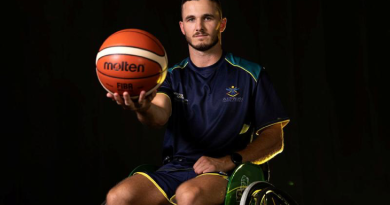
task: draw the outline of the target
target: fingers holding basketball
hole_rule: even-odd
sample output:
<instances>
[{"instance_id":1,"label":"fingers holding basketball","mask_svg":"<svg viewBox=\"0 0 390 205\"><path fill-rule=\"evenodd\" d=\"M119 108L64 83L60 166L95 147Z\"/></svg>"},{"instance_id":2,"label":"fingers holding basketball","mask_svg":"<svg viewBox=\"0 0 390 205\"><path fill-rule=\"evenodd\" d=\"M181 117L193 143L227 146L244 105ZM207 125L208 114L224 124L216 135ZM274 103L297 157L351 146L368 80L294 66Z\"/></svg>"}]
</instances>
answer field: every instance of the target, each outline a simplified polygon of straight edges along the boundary
<instances>
[{"instance_id":1,"label":"fingers holding basketball","mask_svg":"<svg viewBox=\"0 0 390 205\"><path fill-rule=\"evenodd\" d=\"M113 101L117 101L117 104L120 105L121 103L121 101L118 101L116 96L115 98L115 94L108 93L106 94L107 98L109 98Z\"/></svg>"},{"instance_id":2,"label":"fingers holding basketball","mask_svg":"<svg viewBox=\"0 0 390 205\"><path fill-rule=\"evenodd\" d=\"M158 90L152 90L154 91L147 96L146 97L147 100L151 101L156 97L157 91Z\"/></svg>"},{"instance_id":3,"label":"fingers holding basketball","mask_svg":"<svg viewBox=\"0 0 390 205\"><path fill-rule=\"evenodd\" d=\"M117 93L112 94L108 92L106 96L114 101L124 109L126 110L130 110L138 112L143 112L149 109L150 106L152 101L156 95L157 91L153 91L153 92L146 96L146 92L142 90L139 97L136 101L131 99L131 97L128 92L124 92L122 97Z\"/></svg>"},{"instance_id":4,"label":"fingers holding basketball","mask_svg":"<svg viewBox=\"0 0 390 205\"><path fill-rule=\"evenodd\" d=\"M124 92L123 95L123 101L124 101L123 105L122 105L124 109L129 109L134 110L134 104L130 97L129 93L128 92Z\"/></svg>"},{"instance_id":5,"label":"fingers holding basketball","mask_svg":"<svg viewBox=\"0 0 390 205\"><path fill-rule=\"evenodd\" d=\"M118 105L121 105L124 109L128 109L132 106L127 104L126 105L125 95L124 93L123 98L117 93L114 93L114 99Z\"/></svg>"},{"instance_id":6,"label":"fingers holding basketball","mask_svg":"<svg viewBox=\"0 0 390 205\"><path fill-rule=\"evenodd\" d=\"M112 94L107 92L106 97L112 99L112 101L116 101L117 104L122 106L125 109L131 109L131 107L134 107L130 98L130 97L127 92L124 92L123 97L123 98L117 93Z\"/></svg>"},{"instance_id":7,"label":"fingers holding basketball","mask_svg":"<svg viewBox=\"0 0 390 205\"><path fill-rule=\"evenodd\" d=\"M151 93L148 95L147 96L145 91L141 91L138 101L139 104L142 104L147 103L152 101L156 95L157 91L155 90L153 90L152 93Z\"/></svg>"},{"instance_id":8,"label":"fingers holding basketball","mask_svg":"<svg viewBox=\"0 0 390 205\"><path fill-rule=\"evenodd\" d=\"M137 104L137 103L132 100L131 97L128 92L124 92L122 98L120 95L116 93L118 95L119 101L117 101L118 105L120 105L126 110L138 111L140 107Z\"/></svg>"},{"instance_id":9,"label":"fingers holding basketball","mask_svg":"<svg viewBox=\"0 0 390 205\"><path fill-rule=\"evenodd\" d=\"M156 90L153 91L153 92L148 95L147 96L145 91L141 91L138 101L134 103L137 110L135 111L142 112L146 111L150 108L152 100L153 100L156 95Z\"/></svg>"},{"instance_id":10,"label":"fingers holding basketball","mask_svg":"<svg viewBox=\"0 0 390 205\"><path fill-rule=\"evenodd\" d=\"M109 98L113 99L114 96L110 93L108 93L107 92L106 97Z\"/></svg>"}]
</instances>

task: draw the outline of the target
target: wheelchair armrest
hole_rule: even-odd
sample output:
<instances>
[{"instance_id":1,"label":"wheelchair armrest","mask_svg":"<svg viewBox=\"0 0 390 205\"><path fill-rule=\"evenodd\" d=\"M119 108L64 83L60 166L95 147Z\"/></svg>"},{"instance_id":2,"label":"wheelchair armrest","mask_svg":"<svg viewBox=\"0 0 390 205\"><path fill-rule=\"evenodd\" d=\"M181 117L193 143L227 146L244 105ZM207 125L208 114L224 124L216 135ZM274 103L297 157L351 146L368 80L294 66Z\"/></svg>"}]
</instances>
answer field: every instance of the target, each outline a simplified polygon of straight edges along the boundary
<instances>
[{"instance_id":1,"label":"wheelchair armrest","mask_svg":"<svg viewBox=\"0 0 390 205\"><path fill-rule=\"evenodd\" d=\"M227 187L225 201L225 205L231 205L235 204L240 201L242 194L247 186L253 182L258 181L266 181L264 172L262 168L262 165L258 165L248 162L238 166L233 172L231 176L229 177L229 181ZM269 170L264 170L267 171Z\"/></svg>"},{"instance_id":2,"label":"wheelchair armrest","mask_svg":"<svg viewBox=\"0 0 390 205\"><path fill-rule=\"evenodd\" d=\"M128 175L131 176L135 174L133 173L140 172L153 172L157 170L158 168L158 166L149 164L144 164L142 165L137 166L134 170L133 168L132 172Z\"/></svg>"}]
</instances>

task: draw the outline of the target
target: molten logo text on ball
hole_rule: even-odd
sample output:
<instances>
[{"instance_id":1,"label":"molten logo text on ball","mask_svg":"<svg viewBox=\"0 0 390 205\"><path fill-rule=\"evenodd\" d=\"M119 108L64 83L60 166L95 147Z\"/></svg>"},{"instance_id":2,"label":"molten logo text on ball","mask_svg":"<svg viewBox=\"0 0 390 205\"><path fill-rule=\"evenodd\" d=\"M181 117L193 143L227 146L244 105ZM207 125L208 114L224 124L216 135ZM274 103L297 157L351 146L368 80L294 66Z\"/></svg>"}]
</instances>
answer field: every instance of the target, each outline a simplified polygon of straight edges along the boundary
<instances>
[{"instance_id":1,"label":"molten logo text on ball","mask_svg":"<svg viewBox=\"0 0 390 205\"><path fill-rule=\"evenodd\" d=\"M124 61L121 63L117 63L105 62L104 65L104 70L124 71L135 72L144 72L145 70L145 66L142 64L137 65L135 64L128 64L128 62Z\"/></svg>"}]
</instances>

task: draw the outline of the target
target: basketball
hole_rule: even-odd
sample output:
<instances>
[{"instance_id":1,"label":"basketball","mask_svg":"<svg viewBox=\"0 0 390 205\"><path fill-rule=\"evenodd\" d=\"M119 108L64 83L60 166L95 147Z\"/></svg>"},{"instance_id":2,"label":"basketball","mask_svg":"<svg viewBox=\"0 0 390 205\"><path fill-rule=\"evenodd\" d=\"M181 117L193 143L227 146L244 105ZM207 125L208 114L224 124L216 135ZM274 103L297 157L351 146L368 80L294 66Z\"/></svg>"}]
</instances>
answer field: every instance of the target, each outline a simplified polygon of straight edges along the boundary
<instances>
[{"instance_id":1,"label":"basketball","mask_svg":"<svg viewBox=\"0 0 390 205\"><path fill-rule=\"evenodd\" d=\"M131 98L136 99L142 90L145 90L147 95L160 86L166 77L168 60L167 59L167 55L163 46L157 38L151 34L143 30L137 29L125 29L114 33L107 38L103 43L100 48L96 58L96 71L98 79L105 90L112 94L116 92L121 95L126 91L130 94Z\"/></svg>"}]
</instances>

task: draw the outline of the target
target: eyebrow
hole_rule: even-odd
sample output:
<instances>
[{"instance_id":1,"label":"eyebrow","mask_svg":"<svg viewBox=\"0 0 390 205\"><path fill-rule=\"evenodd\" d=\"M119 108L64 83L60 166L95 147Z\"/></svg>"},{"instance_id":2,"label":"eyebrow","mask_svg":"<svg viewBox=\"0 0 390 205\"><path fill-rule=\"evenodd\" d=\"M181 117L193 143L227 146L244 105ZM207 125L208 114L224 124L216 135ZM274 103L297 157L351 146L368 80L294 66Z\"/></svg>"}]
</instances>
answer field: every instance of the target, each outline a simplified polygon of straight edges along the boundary
<instances>
[{"instance_id":1,"label":"eyebrow","mask_svg":"<svg viewBox=\"0 0 390 205\"><path fill-rule=\"evenodd\" d=\"M195 18L195 16L193 15L189 15L185 17L185 20L187 20L191 18Z\"/></svg>"},{"instance_id":2,"label":"eyebrow","mask_svg":"<svg viewBox=\"0 0 390 205\"><path fill-rule=\"evenodd\" d=\"M215 18L215 15L208 13L205 14L204 15L203 13L202 18L209 17ZM185 20L187 20L191 18L195 18L195 16L193 15L189 15L185 17Z\"/></svg>"},{"instance_id":3,"label":"eyebrow","mask_svg":"<svg viewBox=\"0 0 390 205\"><path fill-rule=\"evenodd\" d=\"M205 14L201 17L205 18L203 17L210 17L214 18L215 16L212 14Z\"/></svg>"}]
</instances>

